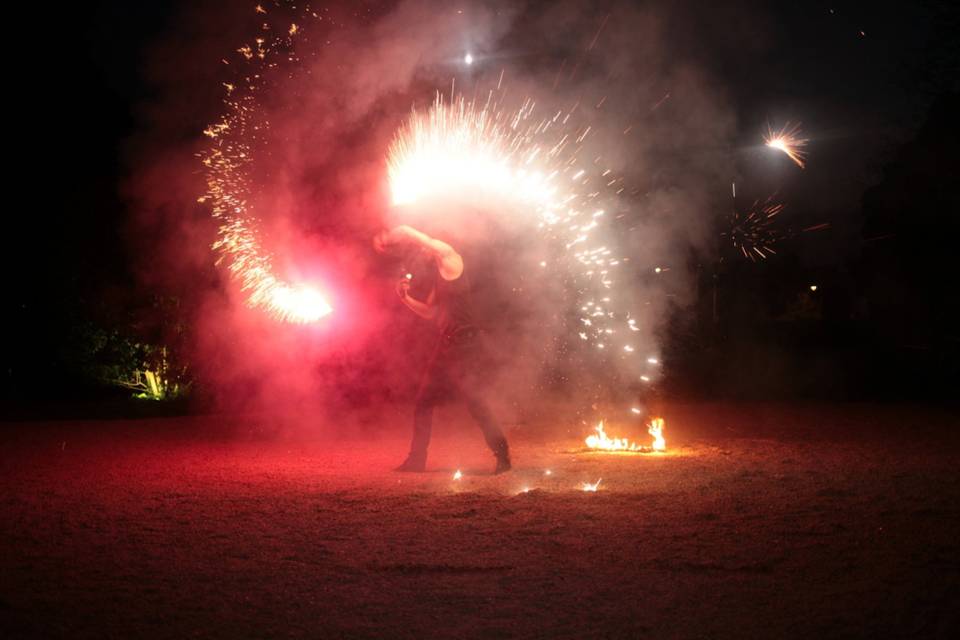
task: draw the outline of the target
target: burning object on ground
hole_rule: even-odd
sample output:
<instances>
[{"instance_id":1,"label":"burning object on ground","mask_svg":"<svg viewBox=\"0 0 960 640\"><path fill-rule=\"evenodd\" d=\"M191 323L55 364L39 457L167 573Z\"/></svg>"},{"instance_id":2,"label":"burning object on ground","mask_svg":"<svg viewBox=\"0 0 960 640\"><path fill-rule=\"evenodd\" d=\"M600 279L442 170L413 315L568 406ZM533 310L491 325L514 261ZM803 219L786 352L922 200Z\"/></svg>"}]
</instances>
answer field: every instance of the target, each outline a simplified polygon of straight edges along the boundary
<instances>
[{"instance_id":1,"label":"burning object on ground","mask_svg":"<svg viewBox=\"0 0 960 640\"><path fill-rule=\"evenodd\" d=\"M648 453L665 451L666 447L663 434L664 422L663 418L654 418L648 426L648 432L653 438L651 445L643 445L633 442L626 438L610 438L604 430L604 424L602 419L595 428L595 433L588 436L585 440L586 448L591 451L603 451Z\"/></svg>"}]
</instances>

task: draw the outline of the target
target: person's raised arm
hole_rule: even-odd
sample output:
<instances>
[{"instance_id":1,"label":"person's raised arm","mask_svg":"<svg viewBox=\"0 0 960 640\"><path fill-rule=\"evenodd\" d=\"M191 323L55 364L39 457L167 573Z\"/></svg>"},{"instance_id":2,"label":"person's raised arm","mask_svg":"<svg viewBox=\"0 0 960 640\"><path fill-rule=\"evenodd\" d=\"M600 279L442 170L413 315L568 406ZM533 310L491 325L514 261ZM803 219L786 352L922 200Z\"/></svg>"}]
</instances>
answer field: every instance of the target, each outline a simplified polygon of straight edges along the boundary
<instances>
[{"instance_id":1,"label":"person's raised arm","mask_svg":"<svg viewBox=\"0 0 960 640\"><path fill-rule=\"evenodd\" d=\"M455 280L461 276L464 268L462 257L447 243L431 237L424 233L407 225L401 225L392 229L381 232L374 240L374 246L381 250L390 245L406 242L418 245L433 255L437 263L441 277L449 281Z\"/></svg>"}]
</instances>

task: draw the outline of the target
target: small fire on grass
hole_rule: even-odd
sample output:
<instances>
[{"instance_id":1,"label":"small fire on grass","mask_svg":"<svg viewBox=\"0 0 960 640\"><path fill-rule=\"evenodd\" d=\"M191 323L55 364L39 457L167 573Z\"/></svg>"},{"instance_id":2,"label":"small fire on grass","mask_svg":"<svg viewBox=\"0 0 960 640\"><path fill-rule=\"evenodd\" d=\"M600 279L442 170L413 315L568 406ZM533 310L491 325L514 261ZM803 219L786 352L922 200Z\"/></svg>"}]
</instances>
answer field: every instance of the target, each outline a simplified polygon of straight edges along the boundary
<instances>
[{"instance_id":1,"label":"small fire on grass","mask_svg":"<svg viewBox=\"0 0 960 640\"><path fill-rule=\"evenodd\" d=\"M581 485L581 489L586 492L596 492L598 489L601 482L602 478L593 483L587 482L583 482Z\"/></svg>"},{"instance_id":2,"label":"small fire on grass","mask_svg":"<svg viewBox=\"0 0 960 640\"><path fill-rule=\"evenodd\" d=\"M648 426L648 432L653 438L651 445L643 445L633 442L626 438L611 438L606 434L602 419L595 428L595 433L588 436L585 440L586 447L591 450L627 452L648 453L665 451L666 447L663 435L664 423L663 418L654 418Z\"/></svg>"}]
</instances>

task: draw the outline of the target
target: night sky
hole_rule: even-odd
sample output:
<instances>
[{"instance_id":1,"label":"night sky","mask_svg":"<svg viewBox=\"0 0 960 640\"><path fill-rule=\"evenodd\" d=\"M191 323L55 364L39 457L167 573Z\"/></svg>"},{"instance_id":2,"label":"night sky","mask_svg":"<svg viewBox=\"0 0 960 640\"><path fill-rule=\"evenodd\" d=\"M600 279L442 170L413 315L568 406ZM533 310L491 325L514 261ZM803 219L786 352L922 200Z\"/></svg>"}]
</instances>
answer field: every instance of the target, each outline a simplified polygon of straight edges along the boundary
<instances>
[{"instance_id":1,"label":"night sky","mask_svg":"<svg viewBox=\"0 0 960 640\"><path fill-rule=\"evenodd\" d=\"M861 254L864 237L863 193L883 179L885 169L922 128L935 104L957 105L960 14L953 3L932 1L911 3L793 2L769 3L740 1L713 8L697 2L669 13L679 37L687 43L690 57L709 70L733 108L736 118L737 166L730 167L730 180L709 186L721 195L737 180L738 190L758 197L775 190L788 203L791 227L830 223L830 230L801 236L783 246L777 259L817 272L843 270ZM13 191L21 204L8 208L8 284L4 315L16 329L6 332L8 361L4 387L21 389L37 383L45 364L57 367L57 343L64 339L65 326L84 317L95 317L116 292L139 286L133 266L137 260L126 181L141 168L130 146L144 128L155 91L150 72L164 48L203 35L181 21L188 13L177 3L91 2L21 18L21 39L6 96L21 113L7 124L12 128ZM801 122L810 140L808 168L800 171L785 158L772 158L760 142L767 123ZM524 37L524 17L549 9L551 2L530 2L505 39L512 55L562 58L565 44L532 45ZM946 228L930 251L945 252L956 240ZM596 21L583 27L587 38L606 13L603 1L595 4ZM942 130L943 140L957 140L955 125ZM208 114L197 108L197 135ZM198 67L216 65L217 60L196 60ZM957 174L955 162L940 175Z\"/></svg>"}]
</instances>

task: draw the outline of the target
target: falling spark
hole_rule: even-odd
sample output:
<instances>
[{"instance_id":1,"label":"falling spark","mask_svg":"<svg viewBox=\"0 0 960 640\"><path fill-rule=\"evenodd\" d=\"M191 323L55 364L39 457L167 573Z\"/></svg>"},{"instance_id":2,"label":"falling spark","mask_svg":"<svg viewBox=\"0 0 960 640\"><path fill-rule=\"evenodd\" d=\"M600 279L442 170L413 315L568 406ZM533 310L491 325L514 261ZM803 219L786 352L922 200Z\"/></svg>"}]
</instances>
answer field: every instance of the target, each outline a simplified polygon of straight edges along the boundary
<instances>
[{"instance_id":1,"label":"falling spark","mask_svg":"<svg viewBox=\"0 0 960 640\"><path fill-rule=\"evenodd\" d=\"M777 133L768 127L768 132L764 139L766 146L783 152L801 168L805 168L805 161L806 153L802 148L806 146L808 139L801 137L800 124L790 125L789 123Z\"/></svg>"}]
</instances>

